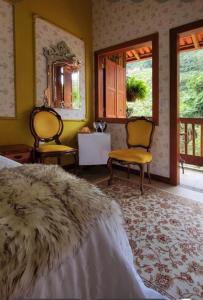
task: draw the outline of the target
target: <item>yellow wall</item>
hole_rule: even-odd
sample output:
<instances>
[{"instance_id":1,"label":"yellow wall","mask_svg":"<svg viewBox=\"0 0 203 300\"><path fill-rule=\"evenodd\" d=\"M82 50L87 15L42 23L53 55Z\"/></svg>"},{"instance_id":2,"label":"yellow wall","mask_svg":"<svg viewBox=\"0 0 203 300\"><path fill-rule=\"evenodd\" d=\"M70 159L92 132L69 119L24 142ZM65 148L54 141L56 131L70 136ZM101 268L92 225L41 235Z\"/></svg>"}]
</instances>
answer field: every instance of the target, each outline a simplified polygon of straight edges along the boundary
<instances>
[{"instance_id":1,"label":"yellow wall","mask_svg":"<svg viewBox=\"0 0 203 300\"><path fill-rule=\"evenodd\" d=\"M91 0L22 0L15 5L15 39L16 71L16 88L17 118L14 120L0 120L0 144L7 144L24 143L33 145L33 139L29 130L29 113L34 105L34 47L33 24L33 13L37 14L42 17L57 24L77 36L81 37L85 41L86 51L86 94L87 118L86 122L64 121L64 130L62 140L65 143L74 144L76 140L76 134L79 128L92 121L93 113L92 86L92 43L91 20Z\"/></svg>"}]
</instances>

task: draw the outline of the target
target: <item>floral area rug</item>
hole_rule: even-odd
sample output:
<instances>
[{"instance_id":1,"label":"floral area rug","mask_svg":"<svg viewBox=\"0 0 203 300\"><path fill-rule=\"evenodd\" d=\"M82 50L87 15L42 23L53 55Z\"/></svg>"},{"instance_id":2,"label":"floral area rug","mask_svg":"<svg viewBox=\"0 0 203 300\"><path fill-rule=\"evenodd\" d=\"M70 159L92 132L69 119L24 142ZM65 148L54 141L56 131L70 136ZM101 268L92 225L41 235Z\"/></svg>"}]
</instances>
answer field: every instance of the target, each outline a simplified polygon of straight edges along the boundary
<instances>
[{"instance_id":1,"label":"floral area rug","mask_svg":"<svg viewBox=\"0 0 203 300\"><path fill-rule=\"evenodd\" d=\"M135 267L147 286L156 290L171 299L188 298L198 300L203 299L203 204L195 201L171 194L153 187L145 186L143 196L140 195L139 188L135 183L126 179L115 177L111 186L108 186L106 180L97 184L104 192L111 196L120 203L123 211L125 222L125 226L134 256Z\"/></svg>"}]
</instances>

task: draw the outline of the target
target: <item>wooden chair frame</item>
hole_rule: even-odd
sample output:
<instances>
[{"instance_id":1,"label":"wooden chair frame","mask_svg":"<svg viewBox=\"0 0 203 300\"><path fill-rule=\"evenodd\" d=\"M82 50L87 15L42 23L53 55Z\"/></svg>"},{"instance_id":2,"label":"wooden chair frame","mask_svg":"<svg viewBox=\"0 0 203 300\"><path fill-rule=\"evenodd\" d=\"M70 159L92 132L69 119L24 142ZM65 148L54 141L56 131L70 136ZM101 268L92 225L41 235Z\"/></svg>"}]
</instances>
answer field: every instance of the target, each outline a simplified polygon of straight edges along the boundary
<instances>
[{"instance_id":1,"label":"wooden chair frame","mask_svg":"<svg viewBox=\"0 0 203 300\"><path fill-rule=\"evenodd\" d=\"M153 137L155 126L154 122L144 117L139 117L137 118L131 118L127 121L126 125L126 129L127 137L126 141L128 148L142 148L146 149L147 152L149 152L151 148ZM128 124L131 122L141 121L139 120L143 120L152 124L152 128L149 140L149 144L147 146L143 145L135 144L136 145L129 144L128 139L129 141ZM144 165L147 165L147 171L149 182L150 183L151 183L150 168L151 161L148 163L138 164L140 163L128 162L109 157L107 164L108 168L109 168L110 176L108 182L109 186L112 182L113 176L113 170L112 165L113 161L115 161L123 165L127 165L128 179L130 176L130 165L138 165L140 169L140 189L142 196L143 194L143 190L144 170Z\"/></svg>"},{"instance_id":2,"label":"wooden chair frame","mask_svg":"<svg viewBox=\"0 0 203 300\"><path fill-rule=\"evenodd\" d=\"M45 143L53 141L58 145L63 145L60 141L60 137L63 131L64 125L63 127L63 122L60 115L53 109L49 107L42 106L40 107L35 107L32 111L30 115L30 129L33 136L35 140L34 145L34 160L39 162L42 163L46 157L56 157L59 165L61 164L61 157L65 155L72 155L74 156L75 164L75 168L77 168L78 164L78 151L79 150L75 149L64 151L56 151L44 152L40 152L36 149L39 147L39 143L41 142L45 142ZM35 130L34 125L34 119L37 113L42 112L45 111L53 114L58 119L59 125L59 129L57 133L53 137L47 138L43 138L38 135Z\"/></svg>"}]
</instances>

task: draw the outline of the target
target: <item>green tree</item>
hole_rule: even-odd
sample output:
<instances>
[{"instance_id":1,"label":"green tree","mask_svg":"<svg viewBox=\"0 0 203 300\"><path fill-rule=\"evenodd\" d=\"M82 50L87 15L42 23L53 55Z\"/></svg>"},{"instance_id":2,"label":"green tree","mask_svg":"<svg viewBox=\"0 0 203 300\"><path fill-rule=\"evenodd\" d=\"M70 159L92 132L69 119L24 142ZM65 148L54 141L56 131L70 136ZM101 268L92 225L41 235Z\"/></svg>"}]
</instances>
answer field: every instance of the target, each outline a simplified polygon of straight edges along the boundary
<instances>
[{"instance_id":1,"label":"green tree","mask_svg":"<svg viewBox=\"0 0 203 300\"><path fill-rule=\"evenodd\" d=\"M184 117L203 117L203 74L199 73L201 74L193 76L187 81L184 92L183 93L184 97L182 98L181 107L181 116Z\"/></svg>"},{"instance_id":2,"label":"green tree","mask_svg":"<svg viewBox=\"0 0 203 300\"><path fill-rule=\"evenodd\" d=\"M197 117L203 117L203 74L202 74L195 78L192 78L189 82L189 88L191 91L191 97L193 101L194 105L194 115Z\"/></svg>"},{"instance_id":3,"label":"green tree","mask_svg":"<svg viewBox=\"0 0 203 300\"><path fill-rule=\"evenodd\" d=\"M181 52L179 56L180 76L180 117L203 117L203 71L203 49L198 49L200 50Z\"/></svg>"}]
</instances>

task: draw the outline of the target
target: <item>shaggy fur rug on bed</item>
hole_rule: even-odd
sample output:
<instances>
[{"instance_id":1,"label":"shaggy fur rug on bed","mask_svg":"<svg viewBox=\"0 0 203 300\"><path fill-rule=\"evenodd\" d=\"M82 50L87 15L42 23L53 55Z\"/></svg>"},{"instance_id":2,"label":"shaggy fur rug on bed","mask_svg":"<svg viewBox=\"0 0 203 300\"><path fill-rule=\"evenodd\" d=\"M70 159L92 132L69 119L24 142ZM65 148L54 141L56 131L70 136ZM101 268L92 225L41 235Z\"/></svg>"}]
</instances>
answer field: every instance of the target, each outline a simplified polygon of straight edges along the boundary
<instances>
[{"instance_id":1,"label":"shaggy fur rug on bed","mask_svg":"<svg viewBox=\"0 0 203 300\"><path fill-rule=\"evenodd\" d=\"M64 171L59 166L33 165L26 165L15 168L0 170L0 299L2 300L15 298L26 295L34 285L39 276L43 275L58 264L65 256L74 254L84 240L96 221L101 220L105 220L112 214L121 219L121 215L119 206L96 187Z\"/></svg>"}]
</instances>

